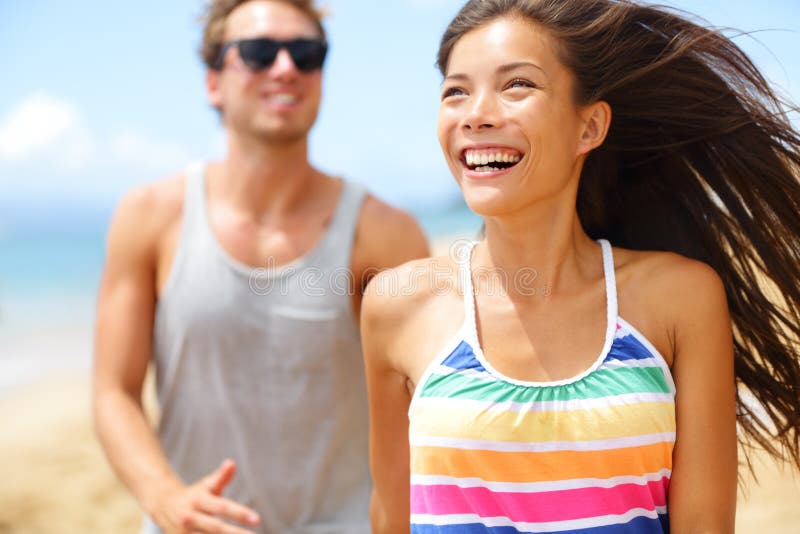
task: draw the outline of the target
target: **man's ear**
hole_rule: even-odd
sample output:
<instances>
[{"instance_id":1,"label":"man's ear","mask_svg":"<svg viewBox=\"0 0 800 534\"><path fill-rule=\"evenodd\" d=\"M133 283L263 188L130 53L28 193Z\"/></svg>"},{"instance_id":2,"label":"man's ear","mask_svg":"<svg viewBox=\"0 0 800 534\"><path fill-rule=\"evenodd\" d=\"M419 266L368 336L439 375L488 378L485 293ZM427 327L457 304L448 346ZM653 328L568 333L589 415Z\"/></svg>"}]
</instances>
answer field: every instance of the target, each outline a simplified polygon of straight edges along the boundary
<instances>
[{"instance_id":1,"label":"man's ear","mask_svg":"<svg viewBox=\"0 0 800 534\"><path fill-rule=\"evenodd\" d=\"M581 116L583 125L581 129L577 155L583 155L588 153L601 145L605 139L610 126L612 115L612 111L610 105L604 101L598 101L582 108L579 112Z\"/></svg>"},{"instance_id":2,"label":"man's ear","mask_svg":"<svg viewBox=\"0 0 800 534\"><path fill-rule=\"evenodd\" d=\"M207 97L211 106L217 109L221 109L222 101L220 83L221 72L213 69L208 69L206 73L206 87Z\"/></svg>"}]
</instances>

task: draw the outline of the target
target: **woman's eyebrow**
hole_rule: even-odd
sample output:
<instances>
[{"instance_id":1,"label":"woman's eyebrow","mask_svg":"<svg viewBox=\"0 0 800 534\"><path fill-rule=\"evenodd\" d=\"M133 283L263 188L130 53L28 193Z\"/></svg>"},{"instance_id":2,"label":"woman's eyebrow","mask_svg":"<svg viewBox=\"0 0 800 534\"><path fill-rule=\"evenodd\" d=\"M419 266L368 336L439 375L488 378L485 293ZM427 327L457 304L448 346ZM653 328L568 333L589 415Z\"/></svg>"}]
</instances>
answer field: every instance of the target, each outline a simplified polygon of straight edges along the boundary
<instances>
[{"instance_id":1,"label":"woman's eyebrow","mask_svg":"<svg viewBox=\"0 0 800 534\"><path fill-rule=\"evenodd\" d=\"M532 67L542 72L546 77L547 75L545 70L537 64L530 62L520 61L522 62L515 62L499 66L495 71L502 74L518 69L528 67Z\"/></svg>"},{"instance_id":2,"label":"woman's eyebrow","mask_svg":"<svg viewBox=\"0 0 800 534\"><path fill-rule=\"evenodd\" d=\"M469 79L467 75L465 74L458 73L456 74L451 74L445 77L444 81L452 80L465 81Z\"/></svg>"},{"instance_id":3,"label":"woman's eyebrow","mask_svg":"<svg viewBox=\"0 0 800 534\"><path fill-rule=\"evenodd\" d=\"M500 74L504 74L521 68L531 67L540 71L547 77L547 73L543 68L533 62L519 61L498 66L496 72ZM466 74L458 73L448 75L444 78L443 82L452 80L457 81L467 81L469 78Z\"/></svg>"}]
</instances>

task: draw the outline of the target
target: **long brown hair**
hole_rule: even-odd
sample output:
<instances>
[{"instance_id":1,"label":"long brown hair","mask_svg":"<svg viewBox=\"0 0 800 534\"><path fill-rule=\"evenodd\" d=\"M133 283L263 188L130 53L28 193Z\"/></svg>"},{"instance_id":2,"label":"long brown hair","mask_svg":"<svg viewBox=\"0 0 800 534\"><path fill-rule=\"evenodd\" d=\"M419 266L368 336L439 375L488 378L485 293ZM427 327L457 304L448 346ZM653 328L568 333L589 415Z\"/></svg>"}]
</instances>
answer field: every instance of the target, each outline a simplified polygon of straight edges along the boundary
<instances>
[{"instance_id":1,"label":"long brown hair","mask_svg":"<svg viewBox=\"0 0 800 534\"><path fill-rule=\"evenodd\" d=\"M779 97L744 52L721 32L689 20L690 15L670 8L641 5L628 0L470 0L461 10L444 33L438 55L438 67L444 75L453 46L464 34L501 16L518 16L534 22L556 38L561 61L575 74L577 104L605 100L614 112L606 142L587 157L582 173L576 209L587 234L630 249L672 251L710 264L724 281L733 324L737 387L739 435L746 452L756 443L778 458L787 457L800 468L800 160L800 137L787 118L789 110L798 109ZM743 400L748 394L754 396L761 408Z\"/></svg>"}]
</instances>

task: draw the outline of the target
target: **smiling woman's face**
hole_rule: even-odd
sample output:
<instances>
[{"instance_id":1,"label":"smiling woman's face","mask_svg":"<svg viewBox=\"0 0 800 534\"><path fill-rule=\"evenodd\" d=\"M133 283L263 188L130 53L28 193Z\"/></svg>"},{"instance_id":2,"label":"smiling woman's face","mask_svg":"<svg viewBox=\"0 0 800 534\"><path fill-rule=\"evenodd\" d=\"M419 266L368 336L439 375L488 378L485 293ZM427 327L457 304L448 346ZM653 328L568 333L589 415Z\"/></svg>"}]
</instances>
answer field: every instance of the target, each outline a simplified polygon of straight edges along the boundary
<instances>
[{"instance_id":1,"label":"smiling woman's face","mask_svg":"<svg viewBox=\"0 0 800 534\"><path fill-rule=\"evenodd\" d=\"M518 17L501 17L466 34L453 47L443 85L438 124L438 137L449 166L471 208L478 214L492 216L515 212L535 202L549 198L574 198L580 171L582 126L581 109L573 102L574 77L558 58L554 39L534 23Z\"/></svg>"}]
</instances>

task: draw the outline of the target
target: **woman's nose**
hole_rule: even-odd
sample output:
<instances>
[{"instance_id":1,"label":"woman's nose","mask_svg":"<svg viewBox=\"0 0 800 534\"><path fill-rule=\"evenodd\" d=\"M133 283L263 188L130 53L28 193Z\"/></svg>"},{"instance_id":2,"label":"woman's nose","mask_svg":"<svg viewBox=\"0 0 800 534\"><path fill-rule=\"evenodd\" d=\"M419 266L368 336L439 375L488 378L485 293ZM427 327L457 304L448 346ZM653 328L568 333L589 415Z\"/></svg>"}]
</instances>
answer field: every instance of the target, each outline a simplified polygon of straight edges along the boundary
<instances>
[{"instance_id":1,"label":"woman's nose","mask_svg":"<svg viewBox=\"0 0 800 534\"><path fill-rule=\"evenodd\" d=\"M494 128L500 125L501 121L500 115L497 103L491 95L487 94L477 94L470 104L467 114L464 118L462 125L467 130L479 131Z\"/></svg>"}]
</instances>

